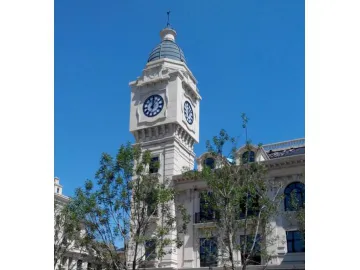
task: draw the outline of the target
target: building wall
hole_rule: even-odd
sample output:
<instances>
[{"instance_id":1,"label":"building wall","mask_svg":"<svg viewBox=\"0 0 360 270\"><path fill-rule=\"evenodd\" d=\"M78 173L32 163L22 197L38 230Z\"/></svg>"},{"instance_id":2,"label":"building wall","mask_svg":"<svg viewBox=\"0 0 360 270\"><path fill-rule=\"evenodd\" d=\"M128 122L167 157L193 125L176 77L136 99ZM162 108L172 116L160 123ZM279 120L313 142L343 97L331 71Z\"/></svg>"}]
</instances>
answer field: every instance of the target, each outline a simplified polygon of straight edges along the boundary
<instances>
[{"instance_id":1,"label":"building wall","mask_svg":"<svg viewBox=\"0 0 360 270\"><path fill-rule=\"evenodd\" d=\"M180 192L179 197L176 199L185 204L186 208L191 216L191 221L188 226L187 234L183 236L184 244L178 251L178 268L200 268L199 247L199 238L201 238L201 228L207 224L202 223L194 224L194 214L200 211L200 200L199 191L206 189L206 185L204 181L194 181L190 179L180 181L175 179L176 187ZM271 223L274 229L273 239L277 238L274 244L268 247L268 252L275 255L269 265L283 267L293 265L301 268L305 261L305 253L288 253L287 248L286 235L286 231L294 230L298 229L296 224L291 224L284 215L278 215ZM280 191L282 195L284 190L288 184L299 181L305 183L304 174L305 168L304 155L295 157L285 158L277 161L277 163L286 165L276 166L269 168L268 175L268 180L274 181L281 184L282 187ZM280 204L280 212L284 211L284 203ZM240 254L234 254L235 258L240 261ZM276 164L276 161L268 161L272 164Z\"/></svg>"},{"instance_id":2,"label":"building wall","mask_svg":"<svg viewBox=\"0 0 360 270\"><path fill-rule=\"evenodd\" d=\"M59 270L77 270L77 263L79 260L82 261L82 265L81 269L88 269L88 263L91 263L91 259L88 255L88 251L84 249L78 248L74 245L76 243L71 243L71 244L62 258L56 264L54 269ZM70 200L70 198L62 194L62 187L60 184L60 179L56 177L54 180L54 201L57 206L56 206L54 214L67 204ZM94 262L91 266L95 266ZM61 234L61 230L59 233Z\"/></svg>"}]
</instances>

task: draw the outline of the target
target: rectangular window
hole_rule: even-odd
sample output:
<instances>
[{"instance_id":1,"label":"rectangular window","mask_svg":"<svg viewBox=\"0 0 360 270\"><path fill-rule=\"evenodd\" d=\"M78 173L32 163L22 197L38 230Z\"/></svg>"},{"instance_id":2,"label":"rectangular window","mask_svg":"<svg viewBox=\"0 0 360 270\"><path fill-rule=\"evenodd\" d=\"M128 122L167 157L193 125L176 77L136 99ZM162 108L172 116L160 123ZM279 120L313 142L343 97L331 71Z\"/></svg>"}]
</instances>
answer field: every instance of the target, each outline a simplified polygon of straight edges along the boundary
<instances>
[{"instance_id":1,"label":"rectangular window","mask_svg":"<svg viewBox=\"0 0 360 270\"><path fill-rule=\"evenodd\" d=\"M216 238L200 238L200 267L218 266L217 265L217 260L218 256L217 251L217 243Z\"/></svg>"},{"instance_id":2,"label":"rectangular window","mask_svg":"<svg viewBox=\"0 0 360 270\"><path fill-rule=\"evenodd\" d=\"M156 244L155 240L149 240L145 242L145 260L149 261L151 260L155 260L156 258Z\"/></svg>"},{"instance_id":3,"label":"rectangular window","mask_svg":"<svg viewBox=\"0 0 360 270\"><path fill-rule=\"evenodd\" d=\"M305 238L303 234L299 231L287 231L286 234L287 243L287 247L288 253L305 252Z\"/></svg>"},{"instance_id":4,"label":"rectangular window","mask_svg":"<svg viewBox=\"0 0 360 270\"><path fill-rule=\"evenodd\" d=\"M200 222L210 221L214 220L219 216L217 212L211 207L211 202L209 202L209 197L211 197L211 192L207 192L207 194L206 196L206 192L201 192L200 195Z\"/></svg>"},{"instance_id":5,"label":"rectangular window","mask_svg":"<svg viewBox=\"0 0 360 270\"><path fill-rule=\"evenodd\" d=\"M158 202L157 193L156 193L153 191L147 194L145 201L145 203L147 207L147 215L149 216L154 215L152 216L157 216L158 208Z\"/></svg>"},{"instance_id":6,"label":"rectangular window","mask_svg":"<svg viewBox=\"0 0 360 270\"><path fill-rule=\"evenodd\" d=\"M261 248L260 243L261 245L261 239L259 234L257 234L256 239L254 235L241 235L240 238L240 243L241 253L243 254L245 259L248 258L247 266L248 265L257 265L261 264ZM255 245L252 251L251 249L255 239L255 244ZM243 251L246 244L246 247L244 255Z\"/></svg>"},{"instance_id":7,"label":"rectangular window","mask_svg":"<svg viewBox=\"0 0 360 270\"><path fill-rule=\"evenodd\" d=\"M158 157L153 157L152 156L151 161L149 165L149 173L158 173L160 165L159 161L159 157L157 156Z\"/></svg>"},{"instance_id":8,"label":"rectangular window","mask_svg":"<svg viewBox=\"0 0 360 270\"><path fill-rule=\"evenodd\" d=\"M244 218L253 216L257 216L259 213L259 197L257 196L252 196L249 194L246 198L246 195L242 201L241 199L240 206L240 219L244 219ZM246 215L246 203L247 205L247 217Z\"/></svg>"},{"instance_id":9,"label":"rectangular window","mask_svg":"<svg viewBox=\"0 0 360 270\"><path fill-rule=\"evenodd\" d=\"M82 260L78 260L77 263L77 270L82 270L82 266L83 262Z\"/></svg>"}]
</instances>

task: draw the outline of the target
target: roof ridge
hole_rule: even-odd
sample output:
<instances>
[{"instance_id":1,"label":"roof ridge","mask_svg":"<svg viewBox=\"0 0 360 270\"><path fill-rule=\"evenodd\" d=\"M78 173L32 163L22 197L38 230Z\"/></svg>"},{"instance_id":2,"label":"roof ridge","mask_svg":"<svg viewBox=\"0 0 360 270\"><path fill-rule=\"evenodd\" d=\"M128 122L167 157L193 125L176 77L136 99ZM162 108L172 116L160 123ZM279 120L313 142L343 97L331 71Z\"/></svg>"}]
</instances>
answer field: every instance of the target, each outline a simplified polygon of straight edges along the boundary
<instances>
[{"instance_id":1,"label":"roof ridge","mask_svg":"<svg viewBox=\"0 0 360 270\"><path fill-rule=\"evenodd\" d=\"M300 139L296 139L285 141L275 143L267 144L262 146L266 152L271 150L275 151L282 150L290 148L294 148L305 147L305 138L298 138Z\"/></svg>"}]
</instances>

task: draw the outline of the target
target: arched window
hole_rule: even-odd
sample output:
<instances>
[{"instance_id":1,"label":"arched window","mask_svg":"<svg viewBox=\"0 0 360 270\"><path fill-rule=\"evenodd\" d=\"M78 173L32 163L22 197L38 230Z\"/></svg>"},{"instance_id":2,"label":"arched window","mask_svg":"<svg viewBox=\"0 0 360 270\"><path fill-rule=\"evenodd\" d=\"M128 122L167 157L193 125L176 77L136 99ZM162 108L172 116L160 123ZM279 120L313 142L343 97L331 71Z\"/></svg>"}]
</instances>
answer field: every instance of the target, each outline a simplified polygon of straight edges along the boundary
<instances>
[{"instance_id":1,"label":"arched window","mask_svg":"<svg viewBox=\"0 0 360 270\"><path fill-rule=\"evenodd\" d=\"M214 158L209 157L205 159L203 165L204 163L204 167L209 167L207 168L214 169L215 167L215 162Z\"/></svg>"},{"instance_id":2,"label":"arched window","mask_svg":"<svg viewBox=\"0 0 360 270\"><path fill-rule=\"evenodd\" d=\"M285 196L284 201L285 211L295 211L300 208L304 207L305 199L305 188L303 183L299 182L295 182L290 184L285 188L284 194Z\"/></svg>"},{"instance_id":3,"label":"arched window","mask_svg":"<svg viewBox=\"0 0 360 270\"><path fill-rule=\"evenodd\" d=\"M242 156L242 163L245 164L249 162L254 162L255 160L255 153L252 151L247 151L243 153Z\"/></svg>"}]
</instances>

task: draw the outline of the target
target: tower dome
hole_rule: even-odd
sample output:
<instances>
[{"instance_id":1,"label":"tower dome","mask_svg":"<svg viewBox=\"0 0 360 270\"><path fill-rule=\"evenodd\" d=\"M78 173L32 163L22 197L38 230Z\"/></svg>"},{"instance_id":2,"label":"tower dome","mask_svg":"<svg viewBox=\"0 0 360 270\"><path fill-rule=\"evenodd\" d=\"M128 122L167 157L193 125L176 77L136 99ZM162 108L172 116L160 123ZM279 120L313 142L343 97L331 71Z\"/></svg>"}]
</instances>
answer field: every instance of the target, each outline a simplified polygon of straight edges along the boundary
<instances>
[{"instance_id":1,"label":"tower dome","mask_svg":"<svg viewBox=\"0 0 360 270\"><path fill-rule=\"evenodd\" d=\"M160 35L162 40L160 44L159 44L154 48L150 54L147 62L149 62L157 60L163 58L167 58L179 61L186 63L183 51L182 50L175 42L176 32L175 30L169 27L167 27L162 30L161 29Z\"/></svg>"}]
</instances>

